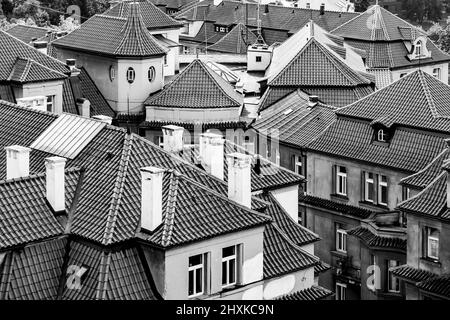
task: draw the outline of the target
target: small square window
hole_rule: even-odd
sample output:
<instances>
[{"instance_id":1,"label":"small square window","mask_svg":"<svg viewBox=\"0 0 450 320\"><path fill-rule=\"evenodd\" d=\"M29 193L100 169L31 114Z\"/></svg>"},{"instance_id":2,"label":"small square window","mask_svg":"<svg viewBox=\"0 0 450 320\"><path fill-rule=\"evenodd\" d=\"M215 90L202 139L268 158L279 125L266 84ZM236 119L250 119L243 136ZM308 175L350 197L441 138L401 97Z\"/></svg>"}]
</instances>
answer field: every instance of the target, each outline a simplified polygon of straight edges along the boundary
<instances>
[{"instance_id":1,"label":"small square window","mask_svg":"<svg viewBox=\"0 0 450 320\"><path fill-rule=\"evenodd\" d=\"M261 62L262 61L262 57L260 56L256 56L256 62Z\"/></svg>"}]
</instances>

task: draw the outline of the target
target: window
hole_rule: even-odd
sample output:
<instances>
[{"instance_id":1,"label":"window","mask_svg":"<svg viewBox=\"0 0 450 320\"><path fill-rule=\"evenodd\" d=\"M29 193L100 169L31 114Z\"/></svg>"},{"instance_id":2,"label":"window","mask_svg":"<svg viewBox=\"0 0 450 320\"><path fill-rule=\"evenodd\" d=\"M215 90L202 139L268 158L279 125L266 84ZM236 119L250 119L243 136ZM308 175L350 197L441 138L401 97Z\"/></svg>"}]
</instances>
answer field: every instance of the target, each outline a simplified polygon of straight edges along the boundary
<instances>
[{"instance_id":1,"label":"window","mask_svg":"<svg viewBox=\"0 0 450 320\"><path fill-rule=\"evenodd\" d=\"M409 199L410 197L410 189L407 187L403 186L402 189L402 201L405 201Z\"/></svg>"},{"instance_id":2,"label":"window","mask_svg":"<svg viewBox=\"0 0 450 320\"><path fill-rule=\"evenodd\" d=\"M295 173L302 175L303 175L303 170L302 157L298 155L295 155L294 158L294 169Z\"/></svg>"},{"instance_id":3,"label":"window","mask_svg":"<svg viewBox=\"0 0 450 320\"><path fill-rule=\"evenodd\" d=\"M51 96L47 96L47 104L46 102L47 111L52 112L54 112L55 96L56 95L49 95Z\"/></svg>"},{"instance_id":4,"label":"window","mask_svg":"<svg viewBox=\"0 0 450 320\"><path fill-rule=\"evenodd\" d=\"M336 187L336 193L340 195L346 196L347 194L347 171L345 167L341 166L337 166L336 169L336 175L337 173L336 182L337 180Z\"/></svg>"},{"instance_id":5,"label":"window","mask_svg":"<svg viewBox=\"0 0 450 320\"><path fill-rule=\"evenodd\" d=\"M400 292L400 285L399 281L393 274L391 270L391 269L400 265L400 262L395 260L388 260L387 266L388 265L387 277L388 277L387 281L388 285L388 291L391 292L396 293Z\"/></svg>"},{"instance_id":6,"label":"window","mask_svg":"<svg viewBox=\"0 0 450 320\"><path fill-rule=\"evenodd\" d=\"M347 232L344 230L342 225L341 224L337 224L336 229L336 250L340 252L346 253L347 252L346 248L347 240Z\"/></svg>"},{"instance_id":7,"label":"window","mask_svg":"<svg viewBox=\"0 0 450 320\"><path fill-rule=\"evenodd\" d=\"M227 28L223 27L220 27L220 32L224 33L227 32Z\"/></svg>"},{"instance_id":8,"label":"window","mask_svg":"<svg viewBox=\"0 0 450 320\"><path fill-rule=\"evenodd\" d=\"M128 67L127 74L127 80L131 85L134 82L135 78L135 71L131 66L129 69Z\"/></svg>"},{"instance_id":9,"label":"window","mask_svg":"<svg viewBox=\"0 0 450 320\"><path fill-rule=\"evenodd\" d=\"M183 46L183 54L189 54L190 52L190 50L188 46Z\"/></svg>"},{"instance_id":10,"label":"window","mask_svg":"<svg viewBox=\"0 0 450 320\"><path fill-rule=\"evenodd\" d=\"M381 175L379 176L378 195L378 203L382 205L387 205L387 194L388 186L387 177L383 175Z\"/></svg>"},{"instance_id":11,"label":"window","mask_svg":"<svg viewBox=\"0 0 450 320\"><path fill-rule=\"evenodd\" d=\"M373 173L365 172L365 186L364 184L365 189L364 196L364 200L370 202L374 203L374 175Z\"/></svg>"},{"instance_id":12,"label":"window","mask_svg":"<svg viewBox=\"0 0 450 320\"><path fill-rule=\"evenodd\" d=\"M416 45L415 46L415 55L419 57L422 55L422 41L417 41Z\"/></svg>"},{"instance_id":13,"label":"window","mask_svg":"<svg viewBox=\"0 0 450 320\"><path fill-rule=\"evenodd\" d=\"M262 61L262 57L260 56L256 56L256 62L261 62Z\"/></svg>"},{"instance_id":14,"label":"window","mask_svg":"<svg viewBox=\"0 0 450 320\"><path fill-rule=\"evenodd\" d=\"M377 275L378 275L377 269L376 256L372 254L370 256L370 264L373 268L373 273L372 277L373 285L370 285L369 289L373 290L371 291L376 291L378 288L378 283L379 279L377 279Z\"/></svg>"},{"instance_id":15,"label":"window","mask_svg":"<svg viewBox=\"0 0 450 320\"><path fill-rule=\"evenodd\" d=\"M438 79L441 80L441 69L439 68L434 68L433 71L433 76Z\"/></svg>"},{"instance_id":16,"label":"window","mask_svg":"<svg viewBox=\"0 0 450 320\"><path fill-rule=\"evenodd\" d=\"M310 9L310 3L306 3L306 9Z\"/></svg>"},{"instance_id":17,"label":"window","mask_svg":"<svg viewBox=\"0 0 450 320\"><path fill-rule=\"evenodd\" d=\"M230 246L232 247L223 248L222 251L222 287L227 287L235 285L237 282L237 246Z\"/></svg>"},{"instance_id":18,"label":"window","mask_svg":"<svg viewBox=\"0 0 450 320\"><path fill-rule=\"evenodd\" d=\"M346 288L347 288L346 284L341 283L337 282L336 283L336 300L346 300Z\"/></svg>"},{"instance_id":19,"label":"window","mask_svg":"<svg viewBox=\"0 0 450 320\"><path fill-rule=\"evenodd\" d=\"M113 81L116 77L116 71L114 66L110 66L109 72L110 80Z\"/></svg>"},{"instance_id":20,"label":"window","mask_svg":"<svg viewBox=\"0 0 450 320\"><path fill-rule=\"evenodd\" d=\"M377 140L380 142L386 142L387 140L387 136L384 130L383 129L379 129L381 130L378 130L377 135Z\"/></svg>"},{"instance_id":21,"label":"window","mask_svg":"<svg viewBox=\"0 0 450 320\"><path fill-rule=\"evenodd\" d=\"M201 255L196 255L189 258L188 281L188 297L194 297L202 295L204 292L204 280L205 274L204 259L204 255L200 254Z\"/></svg>"},{"instance_id":22,"label":"window","mask_svg":"<svg viewBox=\"0 0 450 320\"><path fill-rule=\"evenodd\" d=\"M148 78L149 82L153 82L155 78L156 74L155 68L152 66L150 66L148 70Z\"/></svg>"},{"instance_id":23,"label":"window","mask_svg":"<svg viewBox=\"0 0 450 320\"><path fill-rule=\"evenodd\" d=\"M158 142L157 140L157 145L162 148L164 147L164 137L162 136L158 136L157 138Z\"/></svg>"},{"instance_id":24,"label":"window","mask_svg":"<svg viewBox=\"0 0 450 320\"><path fill-rule=\"evenodd\" d=\"M440 259L439 258L439 232L437 229L431 228L427 228L427 257L436 260Z\"/></svg>"}]
</instances>

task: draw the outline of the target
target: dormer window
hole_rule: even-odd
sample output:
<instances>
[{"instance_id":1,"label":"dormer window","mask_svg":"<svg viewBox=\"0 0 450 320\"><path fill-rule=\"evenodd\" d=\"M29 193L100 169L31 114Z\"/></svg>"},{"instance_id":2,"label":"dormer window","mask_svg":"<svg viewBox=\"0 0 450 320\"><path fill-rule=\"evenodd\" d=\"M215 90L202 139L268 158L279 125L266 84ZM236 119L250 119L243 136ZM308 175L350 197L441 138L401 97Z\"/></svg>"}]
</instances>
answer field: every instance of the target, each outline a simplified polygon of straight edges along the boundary
<instances>
[{"instance_id":1,"label":"dormer window","mask_svg":"<svg viewBox=\"0 0 450 320\"><path fill-rule=\"evenodd\" d=\"M380 142L387 142L387 135L384 129L379 129L377 133L377 140Z\"/></svg>"},{"instance_id":2,"label":"dormer window","mask_svg":"<svg viewBox=\"0 0 450 320\"><path fill-rule=\"evenodd\" d=\"M415 54L418 58L419 57L422 55L422 41L417 41L417 43L415 45Z\"/></svg>"},{"instance_id":3,"label":"dormer window","mask_svg":"<svg viewBox=\"0 0 450 320\"><path fill-rule=\"evenodd\" d=\"M419 36L412 44L412 48L411 52L408 56L409 60L421 59L430 58L431 56L431 51L429 51L426 44L427 44L427 38L423 36Z\"/></svg>"}]
</instances>

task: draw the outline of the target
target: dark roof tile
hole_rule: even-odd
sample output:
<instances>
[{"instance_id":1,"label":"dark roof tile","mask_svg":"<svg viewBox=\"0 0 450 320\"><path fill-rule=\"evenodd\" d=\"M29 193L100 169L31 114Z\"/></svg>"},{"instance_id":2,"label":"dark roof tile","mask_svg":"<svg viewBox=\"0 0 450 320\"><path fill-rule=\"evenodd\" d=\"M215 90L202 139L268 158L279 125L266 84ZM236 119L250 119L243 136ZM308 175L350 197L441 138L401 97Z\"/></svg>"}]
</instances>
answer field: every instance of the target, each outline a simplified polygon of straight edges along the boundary
<instances>
[{"instance_id":1,"label":"dark roof tile","mask_svg":"<svg viewBox=\"0 0 450 320\"><path fill-rule=\"evenodd\" d=\"M312 287L291 293L278 298L275 300L291 300L312 301L324 299L333 295L333 292L329 290L319 286L312 286Z\"/></svg>"},{"instance_id":2,"label":"dark roof tile","mask_svg":"<svg viewBox=\"0 0 450 320\"><path fill-rule=\"evenodd\" d=\"M360 208L355 206L351 206L346 204L337 203L337 202L308 195L299 195L299 203L302 204L311 205L323 208L329 210L338 212L342 214L353 216L360 219L366 219L373 213L366 209Z\"/></svg>"},{"instance_id":3,"label":"dark roof tile","mask_svg":"<svg viewBox=\"0 0 450 320\"><path fill-rule=\"evenodd\" d=\"M380 236L374 233L368 229L362 226L346 231L350 235L356 237L360 239L368 246L372 248L376 248L397 249L402 250L406 252L406 239L396 238L398 237L392 237Z\"/></svg>"}]
</instances>

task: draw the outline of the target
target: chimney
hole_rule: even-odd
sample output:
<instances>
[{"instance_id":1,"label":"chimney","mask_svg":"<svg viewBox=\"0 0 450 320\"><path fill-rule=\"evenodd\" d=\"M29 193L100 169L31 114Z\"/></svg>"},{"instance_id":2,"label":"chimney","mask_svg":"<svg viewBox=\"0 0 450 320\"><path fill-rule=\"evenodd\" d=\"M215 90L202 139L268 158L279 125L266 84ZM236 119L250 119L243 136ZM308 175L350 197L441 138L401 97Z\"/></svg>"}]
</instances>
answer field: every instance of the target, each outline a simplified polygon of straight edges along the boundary
<instances>
[{"instance_id":1,"label":"chimney","mask_svg":"<svg viewBox=\"0 0 450 320\"><path fill-rule=\"evenodd\" d=\"M325 13L325 5L323 2L320 6L320 15L324 15Z\"/></svg>"},{"instance_id":2,"label":"chimney","mask_svg":"<svg viewBox=\"0 0 450 320\"><path fill-rule=\"evenodd\" d=\"M141 228L150 231L155 230L162 222L162 199L163 177L165 170L154 167L145 167L140 169L141 173Z\"/></svg>"},{"instance_id":3,"label":"chimney","mask_svg":"<svg viewBox=\"0 0 450 320\"><path fill-rule=\"evenodd\" d=\"M78 98L76 101L77 106L79 114L83 117L90 118L90 110L91 104L89 100L82 98Z\"/></svg>"},{"instance_id":4,"label":"chimney","mask_svg":"<svg viewBox=\"0 0 450 320\"><path fill-rule=\"evenodd\" d=\"M169 152L176 153L183 151L183 140L184 128L182 127L177 126L173 125L162 126L163 136L164 151L165 150Z\"/></svg>"},{"instance_id":5,"label":"chimney","mask_svg":"<svg viewBox=\"0 0 450 320\"><path fill-rule=\"evenodd\" d=\"M65 211L65 167L66 159L61 157L54 156L45 159L46 173L46 196L47 200L55 212L60 212Z\"/></svg>"},{"instance_id":6,"label":"chimney","mask_svg":"<svg viewBox=\"0 0 450 320\"><path fill-rule=\"evenodd\" d=\"M71 73L70 75L71 77L78 76L80 74L80 70L77 68L76 67L76 59L66 59L66 64L69 68Z\"/></svg>"},{"instance_id":7,"label":"chimney","mask_svg":"<svg viewBox=\"0 0 450 320\"><path fill-rule=\"evenodd\" d=\"M269 5L267 4L265 4L264 9L264 14L265 14L269 13Z\"/></svg>"},{"instance_id":8,"label":"chimney","mask_svg":"<svg viewBox=\"0 0 450 320\"><path fill-rule=\"evenodd\" d=\"M97 116L92 116L92 120L93 119L106 123L110 125L112 124L112 117L107 116L103 115L95 115Z\"/></svg>"},{"instance_id":9,"label":"chimney","mask_svg":"<svg viewBox=\"0 0 450 320\"><path fill-rule=\"evenodd\" d=\"M251 208L251 170L252 156L240 153L233 153L227 155L228 170L228 198L246 207Z\"/></svg>"},{"instance_id":10,"label":"chimney","mask_svg":"<svg viewBox=\"0 0 450 320\"><path fill-rule=\"evenodd\" d=\"M41 52L45 54L47 54L47 47L48 45L46 41L34 41L33 44L34 48Z\"/></svg>"},{"instance_id":11,"label":"chimney","mask_svg":"<svg viewBox=\"0 0 450 320\"><path fill-rule=\"evenodd\" d=\"M200 135L200 160L205 170L209 173L222 180L224 179L224 139L222 135L211 133L204 133Z\"/></svg>"},{"instance_id":12,"label":"chimney","mask_svg":"<svg viewBox=\"0 0 450 320\"><path fill-rule=\"evenodd\" d=\"M22 146L16 145L5 147L6 153L6 166L7 168L6 179L14 179L29 176L29 161L30 153L31 149Z\"/></svg>"},{"instance_id":13,"label":"chimney","mask_svg":"<svg viewBox=\"0 0 450 320\"><path fill-rule=\"evenodd\" d=\"M221 4L222 0L213 0L214 7L215 6L217 6Z\"/></svg>"}]
</instances>

